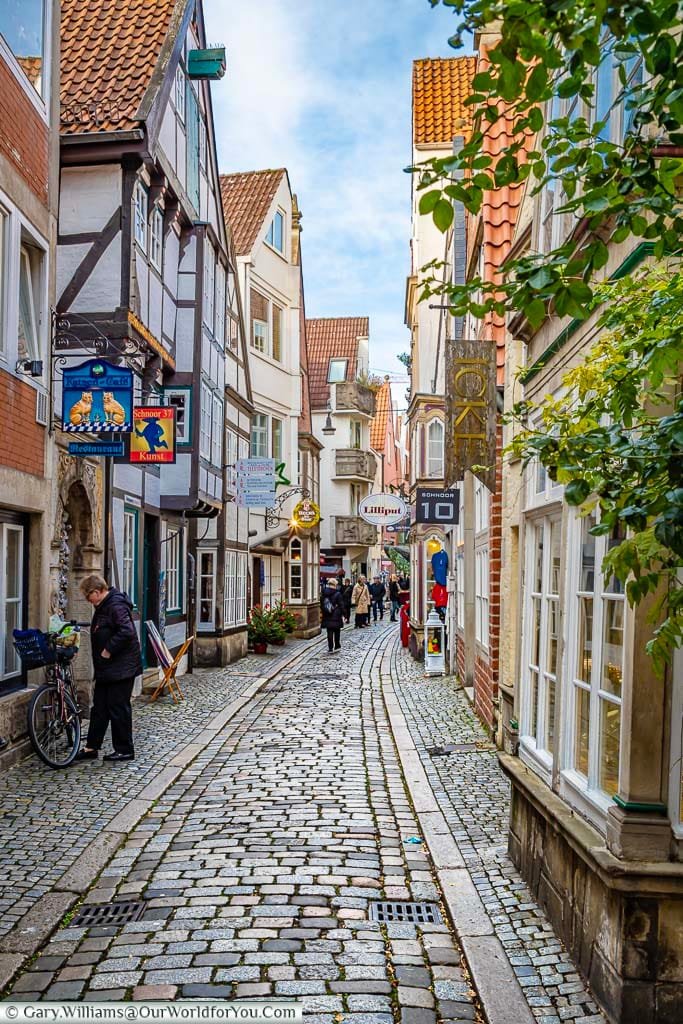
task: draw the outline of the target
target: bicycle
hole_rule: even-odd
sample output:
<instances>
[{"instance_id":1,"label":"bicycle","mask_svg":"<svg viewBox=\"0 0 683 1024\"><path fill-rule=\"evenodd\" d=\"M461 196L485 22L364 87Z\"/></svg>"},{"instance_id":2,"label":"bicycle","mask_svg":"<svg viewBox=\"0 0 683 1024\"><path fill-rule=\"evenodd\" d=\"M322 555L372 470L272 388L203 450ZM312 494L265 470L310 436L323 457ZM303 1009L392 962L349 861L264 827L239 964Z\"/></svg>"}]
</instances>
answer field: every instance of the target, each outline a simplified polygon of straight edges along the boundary
<instances>
[{"instance_id":1,"label":"bicycle","mask_svg":"<svg viewBox=\"0 0 683 1024\"><path fill-rule=\"evenodd\" d=\"M28 732L34 750L46 765L54 769L66 768L73 762L80 748L81 734L81 714L71 664L78 651L80 626L75 620L65 624L59 632L45 633L37 629L13 630L13 642L23 664L28 669L46 667L45 683L38 688L31 699L28 710Z\"/></svg>"}]
</instances>

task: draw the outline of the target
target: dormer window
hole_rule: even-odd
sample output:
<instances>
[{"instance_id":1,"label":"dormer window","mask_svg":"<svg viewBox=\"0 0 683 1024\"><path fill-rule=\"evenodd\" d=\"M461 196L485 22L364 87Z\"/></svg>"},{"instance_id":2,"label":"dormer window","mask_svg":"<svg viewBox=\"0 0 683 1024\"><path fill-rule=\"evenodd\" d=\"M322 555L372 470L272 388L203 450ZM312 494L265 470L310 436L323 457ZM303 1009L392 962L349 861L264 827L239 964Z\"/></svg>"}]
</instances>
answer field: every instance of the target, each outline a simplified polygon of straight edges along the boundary
<instances>
[{"instance_id":1,"label":"dormer window","mask_svg":"<svg viewBox=\"0 0 683 1024\"><path fill-rule=\"evenodd\" d=\"M266 242L272 247L282 254L284 254L284 213L278 209L270 225L266 238Z\"/></svg>"},{"instance_id":2,"label":"dormer window","mask_svg":"<svg viewBox=\"0 0 683 1024\"><path fill-rule=\"evenodd\" d=\"M329 364L328 373L328 383L333 383L344 382L346 378L348 359L331 359Z\"/></svg>"},{"instance_id":3,"label":"dormer window","mask_svg":"<svg viewBox=\"0 0 683 1024\"><path fill-rule=\"evenodd\" d=\"M134 229L135 239L143 252L147 253L147 223L148 201L147 191L142 183L138 181L135 186L134 195Z\"/></svg>"}]
</instances>

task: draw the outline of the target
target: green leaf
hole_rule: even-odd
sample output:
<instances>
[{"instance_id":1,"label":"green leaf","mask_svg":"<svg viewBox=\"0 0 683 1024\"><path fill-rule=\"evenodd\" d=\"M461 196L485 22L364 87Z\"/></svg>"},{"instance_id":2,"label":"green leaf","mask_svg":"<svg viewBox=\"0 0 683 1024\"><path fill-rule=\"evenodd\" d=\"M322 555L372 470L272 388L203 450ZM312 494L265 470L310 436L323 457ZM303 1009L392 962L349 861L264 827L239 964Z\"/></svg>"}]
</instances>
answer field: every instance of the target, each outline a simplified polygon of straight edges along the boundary
<instances>
[{"instance_id":1,"label":"green leaf","mask_svg":"<svg viewBox=\"0 0 683 1024\"><path fill-rule=\"evenodd\" d=\"M420 214L427 214L432 212L441 197L441 193L438 189L425 193L420 197L419 204L419 210Z\"/></svg>"},{"instance_id":2,"label":"green leaf","mask_svg":"<svg viewBox=\"0 0 683 1024\"><path fill-rule=\"evenodd\" d=\"M591 492L590 484L584 478L578 478L573 480L565 486L564 493L564 497L567 503L574 506L582 504L588 497Z\"/></svg>"},{"instance_id":3,"label":"green leaf","mask_svg":"<svg viewBox=\"0 0 683 1024\"><path fill-rule=\"evenodd\" d=\"M440 198L435 205L433 212L433 219L436 226L443 234L450 228L453 221L454 213L453 205L446 200Z\"/></svg>"},{"instance_id":4,"label":"green leaf","mask_svg":"<svg viewBox=\"0 0 683 1024\"><path fill-rule=\"evenodd\" d=\"M538 328L544 320L546 316L546 307L544 302L539 298L535 298L525 306L524 311L526 316L533 328Z\"/></svg>"}]
</instances>

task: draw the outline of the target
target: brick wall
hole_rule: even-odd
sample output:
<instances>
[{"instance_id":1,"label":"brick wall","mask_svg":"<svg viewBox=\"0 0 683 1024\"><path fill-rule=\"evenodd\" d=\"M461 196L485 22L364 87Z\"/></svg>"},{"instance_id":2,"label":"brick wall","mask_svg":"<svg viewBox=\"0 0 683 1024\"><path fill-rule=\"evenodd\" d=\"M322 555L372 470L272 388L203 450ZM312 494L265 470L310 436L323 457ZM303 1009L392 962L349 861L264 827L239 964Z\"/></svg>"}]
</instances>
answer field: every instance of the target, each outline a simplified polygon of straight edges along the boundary
<instances>
[{"instance_id":1,"label":"brick wall","mask_svg":"<svg viewBox=\"0 0 683 1024\"><path fill-rule=\"evenodd\" d=\"M28 186L43 203L47 203L48 195L48 129L11 69L4 60L0 57L0 151L16 169Z\"/></svg>"},{"instance_id":2,"label":"brick wall","mask_svg":"<svg viewBox=\"0 0 683 1024\"><path fill-rule=\"evenodd\" d=\"M44 477L44 465L46 428L36 423L35 419L36 403L36 392L31 386L0 369L0 465L15 469L39 477Z\"/></svg>"}]
</instances>

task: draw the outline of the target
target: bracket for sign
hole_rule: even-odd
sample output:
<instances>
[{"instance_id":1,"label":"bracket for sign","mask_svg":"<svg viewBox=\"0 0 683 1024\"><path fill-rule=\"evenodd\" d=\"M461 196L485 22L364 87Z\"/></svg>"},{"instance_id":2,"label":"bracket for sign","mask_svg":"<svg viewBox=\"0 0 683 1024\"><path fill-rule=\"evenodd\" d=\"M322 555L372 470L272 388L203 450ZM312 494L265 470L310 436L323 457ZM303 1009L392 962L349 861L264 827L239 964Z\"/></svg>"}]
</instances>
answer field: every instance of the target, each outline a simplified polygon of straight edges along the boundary
<instances>
[{"instance_id":1,"label":"bracket for sign","mask_svg":"<svg viewBox=\"0 0 683 1024\"><path fill-rule=\"evenodd\" d=\"M310 498L311 495L309 489L299 486L294 486L285 491L278 497L273 506L265 509L265 526L267 530L274 529L279 525L280 517L279 513L287 499L296 494L301 494L302 498Z\"/></svg>"}]
</instances>

